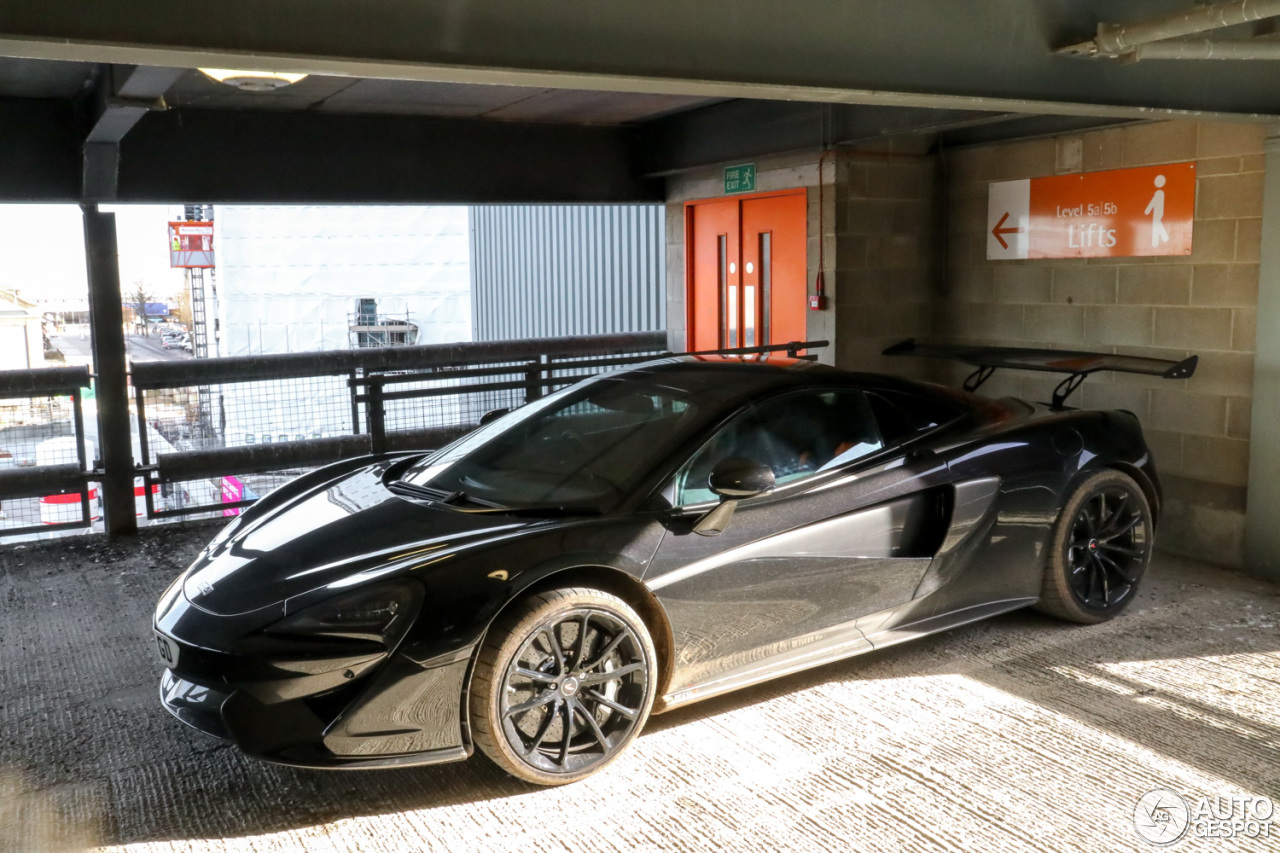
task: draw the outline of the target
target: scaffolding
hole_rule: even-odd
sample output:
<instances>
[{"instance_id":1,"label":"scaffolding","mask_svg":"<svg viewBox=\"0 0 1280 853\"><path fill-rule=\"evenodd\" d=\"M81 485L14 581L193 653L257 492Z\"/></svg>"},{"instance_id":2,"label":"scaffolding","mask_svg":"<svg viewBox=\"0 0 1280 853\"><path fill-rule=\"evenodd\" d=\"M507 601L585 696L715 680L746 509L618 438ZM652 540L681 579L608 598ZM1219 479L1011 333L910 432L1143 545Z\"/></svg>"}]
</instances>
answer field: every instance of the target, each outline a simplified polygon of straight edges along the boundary
<instances>
[{"instance_id":1,"label":"scaffolding","mask_svg":"<svg viewBox=\"0 0 1280 853\"><path fill-rule=\"evenodd\" d=\"M187 269L192 321L191 338L193 358L207 360L210 356L210 328L205 273L205 268L196 267ZM197 388L197 411L194 420L198 437L208 446L212 438L214 445L220 446L221 429L214 429L212 388L208 385ZM184 209L187 221L212 221L212 205L186 205ZM216 288L213 268L209 268L209 290Z\"/></svg>"},{"instance_id":2,"label":"scaffolding","mask_svg":"<svg viewBox=\"0 0 1280 853\"><path fill-rule=\"evenodd\" d=\"M349 348L375 348L413 345L417 343L419 328L411 319L411 313L406 311L402 314L379 314L377 310L377 300L369 298L357 299L356 311L348 315Z\"/></svg>"}]
</instances>

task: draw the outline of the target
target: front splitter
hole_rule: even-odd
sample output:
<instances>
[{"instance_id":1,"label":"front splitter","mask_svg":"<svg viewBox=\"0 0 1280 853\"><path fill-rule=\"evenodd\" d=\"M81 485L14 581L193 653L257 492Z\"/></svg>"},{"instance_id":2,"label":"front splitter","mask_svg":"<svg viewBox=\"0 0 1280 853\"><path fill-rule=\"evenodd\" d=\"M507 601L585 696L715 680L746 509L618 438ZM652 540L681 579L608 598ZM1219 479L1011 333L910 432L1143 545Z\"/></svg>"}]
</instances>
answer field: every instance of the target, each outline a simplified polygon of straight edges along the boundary
<instances>
[{"instance_id":1,"label":"front splitter","mask_svg":"<svg viewBox=\"0 0 1280 853\"><path fill-rule=\"evenodd\" d=\"M225 740L233 740L226 728L221 713L221 707L230 694L182 679L166 668L160 683L160 698L164 708L183 723L205 734Z\"/></svg>"}]
</instances>

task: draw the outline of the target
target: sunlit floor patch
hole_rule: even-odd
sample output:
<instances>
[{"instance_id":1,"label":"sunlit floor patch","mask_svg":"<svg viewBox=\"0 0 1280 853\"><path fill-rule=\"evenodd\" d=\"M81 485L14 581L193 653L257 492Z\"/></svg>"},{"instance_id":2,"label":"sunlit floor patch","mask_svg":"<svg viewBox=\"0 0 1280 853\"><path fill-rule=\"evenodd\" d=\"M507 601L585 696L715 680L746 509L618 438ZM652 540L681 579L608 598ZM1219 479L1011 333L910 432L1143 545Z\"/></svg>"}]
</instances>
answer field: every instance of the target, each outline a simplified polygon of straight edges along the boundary
<instances>
[{"instance_id":1,"label":"sunlit floor patch","mask_svg":"<svg viewBox=\"0 0 1280 853\"><path fill-rule=\"evenodd\" d=\"M1258 792L1131 739L983 682L981 673L908 676L857 670L849 664L791 687L649 732L611 771L578 785L453 806L351 818L308 828L234 839L130 845L109 850L160 851L195 849L251 851L296 849L333 850L684 850L746 849L769 850L1144 850L1133 830L1133 809L1138 796L1156 787L1220 797ZM1221 850L1221 844L1189 837L1179 850ZM907 665L910 654L887 662L868 659L870 670ZM1245 841L1235 849L1275 849ZM1133 695L1115 692L1118 702L1132 701Z\"/></svg>"},{"instance_id":2,"label":"sunlit floor patch","mask_svg":"<svg viewBox=\"0 0 1280 853\"><path fill-rule=\"evenodd\" d=\"M1273 652L1253 652L1139 661L1125 661L1100 665L1100 669L1139 688L1154 701L1165 701L1171 706L1181 706L1190 715L1212 725L1223 722L1244 725L1240 730L1261 737L1270 737L1274 745L1280 746L1274 695L1280 688L1280 654Z\"/></svg>"}]
</instances>

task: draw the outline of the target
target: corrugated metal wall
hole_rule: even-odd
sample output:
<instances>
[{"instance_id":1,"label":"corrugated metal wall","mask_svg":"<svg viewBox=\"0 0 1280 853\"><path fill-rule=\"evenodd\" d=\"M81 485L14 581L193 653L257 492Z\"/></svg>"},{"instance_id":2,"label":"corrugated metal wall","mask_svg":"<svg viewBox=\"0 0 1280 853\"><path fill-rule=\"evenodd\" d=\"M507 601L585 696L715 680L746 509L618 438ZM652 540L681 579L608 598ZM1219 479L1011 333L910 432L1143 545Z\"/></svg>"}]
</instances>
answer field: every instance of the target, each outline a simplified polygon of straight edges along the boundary
<instances>
[{"instance_id":1,"label":"corrugated metal wall","mask_svg":"<svg viewBox=\"0 0 1280 853\"><path fill-rule=\"evenodd\" d=\"M471 207L471 272L474 339L478 341L638 331L659 331L665 329L665 278L664 209L662 205L498 205Z\"/></svg>"}]
</instances>

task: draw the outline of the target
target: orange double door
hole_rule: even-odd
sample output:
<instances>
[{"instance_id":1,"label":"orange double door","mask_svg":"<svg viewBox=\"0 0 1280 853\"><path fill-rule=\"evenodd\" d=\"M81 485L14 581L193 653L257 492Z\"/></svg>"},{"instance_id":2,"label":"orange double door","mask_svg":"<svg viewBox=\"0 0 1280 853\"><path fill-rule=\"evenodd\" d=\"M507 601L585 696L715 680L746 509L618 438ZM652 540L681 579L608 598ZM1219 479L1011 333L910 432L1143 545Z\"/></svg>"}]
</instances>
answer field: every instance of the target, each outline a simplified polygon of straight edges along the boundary
<instances>
[{"instance_id":1,"label":"orange double door","mask_svg":"<svg viewBox=\"0 0 1280 853\"><path fill-rule=\"evenodd\" d=\"M807 197L804 189L775 193L686 203L686 240L688 271L688 346L691 351L760 346L806 340L806 299Z\"/></svg>"}]
</instances>

